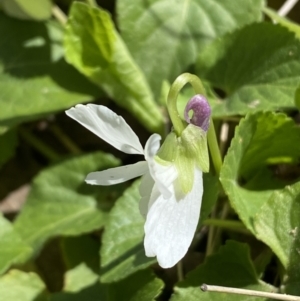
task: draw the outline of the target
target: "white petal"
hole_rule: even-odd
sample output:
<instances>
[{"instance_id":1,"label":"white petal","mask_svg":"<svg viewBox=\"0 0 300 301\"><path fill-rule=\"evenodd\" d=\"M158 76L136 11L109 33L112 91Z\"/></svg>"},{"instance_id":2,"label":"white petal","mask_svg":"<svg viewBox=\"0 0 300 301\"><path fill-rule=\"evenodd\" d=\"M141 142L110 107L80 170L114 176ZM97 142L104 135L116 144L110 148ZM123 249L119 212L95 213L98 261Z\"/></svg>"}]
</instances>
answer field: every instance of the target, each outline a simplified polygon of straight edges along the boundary
<instances>
[{"instance_id":1,"label":"white petal","mask_svg":"<svg viewBox=\"0 0 300 301\"><path fill-rule=\"evenodd\" d=\"M163 165L157 162L154 158L160 147L160 143L161 137L157 134L152 134L146 143L145 148L145 158L148 163L150 173L156 184L160 192L164 198L170 198L172 193L169 189L170 184L177 178L178 174L176 169L174 165L170 163L169 165Z\"/></svg>"},{"instance_id":2,"label":"white petal","mask_svg":"<svg viewBox=\"0 0 300 301\"><path fill-rule=\"evenodd\" d=\"M141 161L134 164L113 168L106 170L98 172L93 172L87 175L85 180L88 184L105 186L112 185L124 182L131 179L138 177L144 174L148 171L148 166L146 161Z\"/></svg>"},{"instance_id":3,"label":"white petal","mask_svg":"<svg viewBox=\"0 0 300 301\"><path fill-rule=\"evenodd\" d=\"M72 108L66 111L67 115L75 120L99 137L119 150L129 154L143 154L143 148L137 136L123 118L104 106L92 104L84 105L79 104Z\"/></svg>"},{"instance_id":4,"label":"white petal","mask_svg":"<svg viewBox=\"0 0 300 301\"><path fill-rule=\"evenodd\" d=\"M141 198L140 202L139 203L139 209L142 216L146 217L148 210L148 206L152 190L154 185L154 181L149 172L147 172L142 176L141 183L139 187L139 191Z\"/></svg>"},{"instance_id":5,"label":"white petal","mask_svg":"<svg viewBox=\"0 0 300 301\"><path fill-rule=\"evenodd\" d=\"M202 172L196 167L193 188L190 193L184 195L178 190L179 184L177 180L171 185L172 197L168 199L164 199L161 195L157 197L155 192L151 198L150 202L152 205L147 216L147 220L144 227L145 231L145 236L144 245L147 256L156 256L160 266L164 268L169 268L173 266L184 257L192 241L199 219L203 190Z\"/></svg>"}]
</instances>

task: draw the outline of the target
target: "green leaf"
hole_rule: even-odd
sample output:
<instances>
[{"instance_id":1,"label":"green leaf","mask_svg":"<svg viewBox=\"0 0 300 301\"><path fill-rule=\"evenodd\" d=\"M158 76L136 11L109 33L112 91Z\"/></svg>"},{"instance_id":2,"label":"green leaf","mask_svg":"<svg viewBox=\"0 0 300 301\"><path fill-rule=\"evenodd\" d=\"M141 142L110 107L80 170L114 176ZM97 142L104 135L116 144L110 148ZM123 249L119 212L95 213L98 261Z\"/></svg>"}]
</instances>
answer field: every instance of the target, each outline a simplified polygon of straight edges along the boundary
<instances>
[{"instance_id":1,"label":"green leaf","mask_svg":"<svg viewBox=\"0 0 300 301\"><path fill-rule=\"evenodd\" d=\"M154 301L161 291L164 285L163 281L155 277L153 273L148 270L140 271L134 274L119 282L109 285L109 293L111 296L110 300L121 301Z\"/></svg>"},{"instance_id":2,"label":"green leaf","mask_svg":"<svg viewBox=\"0 0 300 301\"><path fill-rule=\"evenodd\" d=\"M154 301L163 287L163 282L154 276L148 269L144 271L140 271L119 282L111 284L101 284L100 282L96 282L92 285L85 288L78 292L74 293L66 292L53 294L50 300L53 301L93 301L97 300L106 301ZM81 279L87 276L87 271L85 270L76 268L68 272L67 277L72 276L73 279L77 273L76 278ZM81 286L80 282L77 282L79 286ZM93 275L97 277L97 273Z\"/></svg>"},{"instance_id":3,"label":"green leaf","mask_svg":"<svg viewBox=\"0 0 300 301\"><path fill-rule=\"evenodd\" d=\"M0 278L0 292L1 300L18 301L22 300L23 301L44 301L48 300L45 291L45 285L37 275L33 273L27 273L17 270L10 270L9 273Z\"/></svg>"},{"instance_id":4,"label":"green leaf","mask_svg":"<svg viewBox=\"0 0 300 301\"><path fill-rule=\"evenodd\" d=\"M61 238L61 246L65 265L67 269L72 269L79 265L83 262L95 271L99 271L99 252L100 242L98 237L91 237L91 235L83 235L85 236L73 237L65 237Z\"/></svg>"},{"instance_id":5,"label":"green leaf","mask_svg":"<svg viewBox=\"0 0 300 301\"><path fill-rule=\"evenodd\" d=\"M280 191L274 192L265 204L261 207L259 212L254 219L254 226L257 233L257 237L268 245L278 257L286 269L287 271L286 283L283 290L287 293L295 295L300 295L300 289L299 285L300 277L299 271L300 253L300 222L299 218L300 214L300 182L290 186Z\"/></svg>"},{"instance_id":6,"label":"green leaf","mask_svg":"<svg viewBox=\"0 0 300 301\"><path fill-rule=\"evenodd\" d=\"M156 262L156 259L146 257L143 245L144 230L143 226L145 221L139 211L139 199L140 201L139 187L140 181L136 181L131 187L127 189L123 196L118 199L114 207L110 213L109 220L105 227L105 231L103 236L101 252L101 263L100 278L102 282L111 282L120 280L137 271L143 269Z\"/></svg>"},{"instance_id":7,"label":"green leaf","mask_svg":"<svg viewBox=\"0 0 300 301\"><path fill-rule=\"evenodd\" d=\"M40 23L28 21L25 22L10 18L0 12L0 36L8 38L2 38L0 42L0 125L11 126L27 120L31 120L39 118L44 115L68 108L78 103L86 102L103 94L97 87L89 82L72 67L65 62L63 58L62 37L63 28L54 22Z\"/></svg>"},{"instance_id":8,"label":"green leaf","mask_svg":"<svg viewBox=\"0 0 300 301\"><path fill-rule=\"evenodd\" d=\"M227 241L226 245L221 247L217 253L207 258L204 264L201 265L187 275L186 279L178 284L175 288L175 294L172 296L171 301L182 301L186 300L193 301L217 301L221 300L228 301L244 301L249 300L258 301L267 300L261 298L249 297L234 295L234 294L202 292L200 287L203 283L230 287L243 288L264 291L272 291L274 288L259 280L256 274L254 267L250 258L250 252L248 246L234 241Z\"/></svg>"},{"instance_id":9,"label":"green leaf","mask_svg":"<svg viewBox=\"0 0 300 301\"><path fill-rule=\"evenodd\" d=\"M16 131L15 130L11 130L2 135L0 135L0 148L1 152L0 161L0 167L14 155L14 152L18 142L17 139Z\"/></svg>"},{"instance_id":10,"label":"green leaf","mask_svg":"<svg viewBox=\"0 0 300 301\"><path fill-rule=\"evenodd\" d=\"M211 173L203 173L203 188L204 186L203 192L202 203L200 217L200 222L203 222L208 216L211 212L217 200L220 188L218 178L216 175L212 175Z\"/></svg>"},{"instance_id":11,"label":"green leaf","mask_svg":"<svg viewBox=\"0 0 300 301\"><path fill-rule=\"evenodd\" d=\"M45 20L51 17L51 12L52 4L51 0L29 0L31 1L25 0L0 0L0 4L4 11L10 16L21 19L26 19Z\"/></svg>"},{"instance_id":12,"label":"green leaf","mask_svg":"<svg viewBox=\"0 0 300 301\"><path fill-rule=\"evenodd\" d=\"M237 0L225 0L221 1L217 0L194 0L188 1L166 0L138 0L132 5L131 0L119 0L117 3L117 13L122 36L126 43L130 52L138 64L145 73L148 80L157 98L160 92L163 80L168 80L171 82L181 73L187 70L189 66L195 63L198 53L203 47L214 39L241 26L253 22L261 20L261 10L265 1L259 0L245 0L241 3ZM132 29L134 25L135 30Z\"/></svg>"},{"instance_id":13,"label":"green leaf","mask_svg":"<svg viewBox=\"0 0 300 301\"><path fill-rule=\"evenodd\" d=\"M254 233L253 219L260 211L262 206L268 199L273 191L284 187L289 182L280 180L281 179L272 173L272 167L276 169L277 165L283 163L288 166L297 161L300 153L300 144L294 141L300 141L300 130L295 124L292 119L281 113L277 114L269 112L248 115L240 123L236 130L235 135L224 161L220 177L224 190L228 196L231 204L248 229Z\"/></svg>"},{"instance_id":14,"label":"green leaf","mask_svg":"<svg viewBox=\"0 0 300 301\"><path fill-rule=\"evenodd\" d=\"M78 292L83 289L92 285L98 281L99 277L98 273L99 269L99 252L100 242L97 236L96 239L90 235L86 235L78 237L66 237L62 238L61 244L63 255L65 265L68 270L65 275L64 286L64 292Z\"/></svg>"},{"instance_id":15,"label":"green leaf","mask_svg":"<svg viewBox=\"0 0 300 301\"><path fill-rule=\"evenodd\" d=\"M0 214L0 247L1 245L0 252L0 275L4 272L13 264L17 264L22 263L28 258L32 251L31 247L25 243L14 229L11 223L7 220ZM2 296L1 292L0 296Z\"/></svg>"},{"instance_id":16,"label":"green leaf","mask_svg":"<svg viewBox=\"0 0 300 301\"><path fill-rule=\"evenodd\" d=\"M120 105L135 115L139 121L152 131L160 132L163 122L162 115L153 99L152 93L146 81L142 72L135 63L122 40L115 29L109 13L104 10L81 3L76 2L72 5L66 29L65 40L66 55L67 61L88 77L92 81L99 86L114 100Z\"/></svg>"},{"instance_id":17,"label":"green leaf","mask_svg":"<svg viewBox=\"0 0 300 301\"><path fill-rule=\"evenodd\" d=\"M300 26L297 24L285 18L280 16L274 11L273 10L266 7L263 10L266 15L271 19L277 23L278 23L285 27L296 34L297 37L300 38Z\"/></svg>"},{"instance_id":18,"label":"green leaf","mask_svg":"<svg viewBox=\"0 0 300 301\"><path fill-rule=\"evenodd\" d=\"M220 89L226 93L226 98L213 106L212 111L215 117L238 114L243 115L250 111L273 110L281 108L294 108L294 95L300 80L300 41L294 37L295 35L279 25L267 23L260 23L247 26L237 31L227 35L217 40L207 47L201 52L197 62L197 73L199 77L206 80L215 88Z\"/></svg>"},{"instance_id":19,"label":"green leaf","mask_svg":"<svg viewBox=\"0 0 300 301\"><path fill-rule=\"evenodd\" d=\"M99 276L90 269L85 263L82 263L77 266L71 270L67 271L65 275L64 287L64 291L67 292L75 293L80 291L83 289L92 285L96 282L98 281Z\"/></svg>"},{"instance_id":20,"label":"green leaf","mask_svg":"<svg viewBox=\"0 0 300 301\"><path fill-rule=\"evenodd\" d=\"M18 231L25 241L32 245L35 250L39 250L43 243L51 237L61 235L77 235L101 228L105 224L109 210L113 204L114 199L121 194L123 186L93 186L85 184L84 179L88 173L97 170L101 170L117 166L120 161L112 156L101 152L99 152L69 159L42 171L34 180L30 194L26 203L21 213L18 217L15 223L15 229Z\"/></svg>"}]
</instances>

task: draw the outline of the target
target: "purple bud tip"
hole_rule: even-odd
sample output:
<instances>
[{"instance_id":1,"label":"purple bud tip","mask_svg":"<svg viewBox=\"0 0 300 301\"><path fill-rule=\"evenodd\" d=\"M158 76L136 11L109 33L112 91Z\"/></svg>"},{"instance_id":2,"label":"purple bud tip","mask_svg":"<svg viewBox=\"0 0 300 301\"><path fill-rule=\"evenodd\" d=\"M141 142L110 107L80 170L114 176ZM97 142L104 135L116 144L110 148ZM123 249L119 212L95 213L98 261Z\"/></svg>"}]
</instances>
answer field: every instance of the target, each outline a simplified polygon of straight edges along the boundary
<instances>
[{"instance_id":1,"label":"purple bud tip","mask_svg":"<svg viewBox=\"0 0 300 301\"><path fill-rule=\"evenodd\" d=\"M208 102L204 96L198 94L198 95L193 96L188 102L185 108L184 115L184 117L187 123L190 123L197 126L202 128L205 131L207 131L209 127L210 116L211 114L211 110L210 106ZM188 113L192 110L193 114L192 118L190 118Z\"/></svg>"}]
</instances>

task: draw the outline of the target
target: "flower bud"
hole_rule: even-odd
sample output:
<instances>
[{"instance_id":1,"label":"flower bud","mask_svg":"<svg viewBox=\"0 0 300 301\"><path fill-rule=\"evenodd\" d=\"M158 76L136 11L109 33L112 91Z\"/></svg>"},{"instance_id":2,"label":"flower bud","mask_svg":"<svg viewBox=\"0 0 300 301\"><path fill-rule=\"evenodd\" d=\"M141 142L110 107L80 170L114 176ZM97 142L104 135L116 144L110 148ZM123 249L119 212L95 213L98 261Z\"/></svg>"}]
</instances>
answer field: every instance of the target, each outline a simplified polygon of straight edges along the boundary
<instances>
[{"instance_id":1,"label":"flower bud","mask_svg":"<svg viewBox=\"0 0 300 301\"><path fill-rule=\"evenodd\" d=\"M211 109L209 104L205 97L199 94L194 96L188 101L188 102L185 108L184 115L184 117L187 123L192 124L201 128L206 132L208 131L211 112ZM193 114L192 118L190 118L188 113L192 110Z\"/></svg>"}]
</instances>

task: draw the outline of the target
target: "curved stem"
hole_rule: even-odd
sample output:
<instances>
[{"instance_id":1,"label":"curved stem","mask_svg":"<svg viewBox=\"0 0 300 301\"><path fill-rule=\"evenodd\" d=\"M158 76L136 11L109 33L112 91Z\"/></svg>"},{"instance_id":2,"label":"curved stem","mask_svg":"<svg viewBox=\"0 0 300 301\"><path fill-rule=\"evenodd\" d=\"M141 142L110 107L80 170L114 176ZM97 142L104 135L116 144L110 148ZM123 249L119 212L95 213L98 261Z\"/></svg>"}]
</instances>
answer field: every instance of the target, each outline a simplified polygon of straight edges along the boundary
<instances>
[{"instance_id":1,"label":"curved stem","mask_svg":"<svg viewBox=\"0 0 300 301\"><path fill-rule=\"evenodd\" d=\"M177 98L181 90L187 83L191 84L195 92L195 94L198 94L205 95L205 90L200 79L195 75L188 73L184 73L182 74L176 78L170 89L167 100L167 106L169 114L177 136L180 136L182 132L185 128L186 127L182 120L181 119L177 109Z\"/></svg>"},{"instance_id":2,"label":"curved stem","mask_svg":"<svg viewBox=\"0 0 300 301\"><path fill-rule=\"evenodd\" d=\"M170 89L167 99L167 106L171 121L174 127L175 132L179 137L182 132L186 127L179 114L177 108L177 98L181 90L187 83L191 84L196 94L200 94L206 96L206 92L200 79L195 75L188 73L184 73L179 76L175 80ZM221 154L219 148L212 119L211 118L208 133L208 143L209 147L216 173L219 175L221 170L222 162Z\"/></svg>"}]
</instances>

